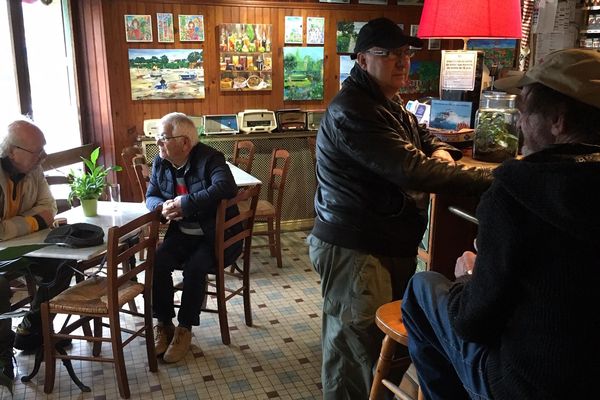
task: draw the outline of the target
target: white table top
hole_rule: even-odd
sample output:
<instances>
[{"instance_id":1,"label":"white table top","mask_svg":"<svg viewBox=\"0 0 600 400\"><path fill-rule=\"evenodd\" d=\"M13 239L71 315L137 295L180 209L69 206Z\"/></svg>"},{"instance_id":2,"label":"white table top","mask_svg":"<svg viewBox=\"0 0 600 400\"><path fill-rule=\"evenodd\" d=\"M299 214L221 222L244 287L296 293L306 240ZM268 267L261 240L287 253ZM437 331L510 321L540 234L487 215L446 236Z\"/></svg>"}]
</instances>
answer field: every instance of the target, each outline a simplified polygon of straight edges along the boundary
<instances>
[{"instance_id":1,"label":"white table top","mask_svg":"<svg viewBox=\"0 0 600 400\"><path fill-rule=\"evenodd\" d=\"M66 218L69 224L84 222L102 227L105 233L104 243L98 246L81 248L72 248L56 245L52 245L27 254L27 256L78 260L88 260L103 252L107 247L106 241L108 237L108 229L114 226L120 226L148 212L145 204L141 203L121 202L116 204L119 210L113 211L114 205L110 202L98 201L98 215L93 217L84 217L82 207L76 207L59 214L55 217L60 218ZM28 235L5 241L0 241L0 250L9 247L30 244L43 243L50 229L45 229Z\"/></svg>"},{"instance_id":2,"label":"white table top","mask_svg":"<svg viewBox=\"0 0 600 400\"><path fill-rule=\"evenodd\" d=\"M238 187L253 186L259 184L263 183L258 179L245 171L234 165L227 161L227 163L231 171L235 181Z\"/></svg>"}]
</instances>

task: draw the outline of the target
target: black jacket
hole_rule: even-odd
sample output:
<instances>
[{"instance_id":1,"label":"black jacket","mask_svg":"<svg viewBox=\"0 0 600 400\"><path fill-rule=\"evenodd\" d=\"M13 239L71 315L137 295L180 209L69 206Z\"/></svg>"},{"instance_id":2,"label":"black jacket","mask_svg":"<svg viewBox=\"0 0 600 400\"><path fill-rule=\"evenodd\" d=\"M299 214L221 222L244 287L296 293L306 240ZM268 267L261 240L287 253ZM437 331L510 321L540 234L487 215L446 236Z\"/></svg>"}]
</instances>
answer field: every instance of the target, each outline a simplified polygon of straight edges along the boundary
<instances>
[{"instance_id":1,"label":"black jacket","mask_svg":"<svg viewBox=\"0 0 600 400\"><path fill-rule=\"evenodd\" d=\"M317 138L317 176L318 186L315 199L316 219L312 233L321 240L344 247L363 250L376 255L395 256L416 256L418 243L421 239L427 223L428 193L481 194L491 183L491 174L487 171L461 166L451 166L445 162L427 157L438 149L446 149L456 160L461 157L460 151L439 140L417 125L416 118L398 102L388 100L365 71L355 65L337 96L332 100L321 122Z\"/></svg>"},{"instance_id":2,"label":"black jacket","mask_svg":"<svg viewBox=\"0 0 600 400\"><path fill-rule=\"evenodd\" d=\"M456 332L464 339L489 345L492 349L487 361L488 379L494 399L574 399L595 398L600 370L600 348L598 344L600 292L600 257L600 146L584 145L557 145L519 160L507 161L494 171L495 179L489 190L483 195L477 211L479 222L477 242L479 251L470 281L454 283L449 296L449 315Z\"/></svg>"}]
</instances>

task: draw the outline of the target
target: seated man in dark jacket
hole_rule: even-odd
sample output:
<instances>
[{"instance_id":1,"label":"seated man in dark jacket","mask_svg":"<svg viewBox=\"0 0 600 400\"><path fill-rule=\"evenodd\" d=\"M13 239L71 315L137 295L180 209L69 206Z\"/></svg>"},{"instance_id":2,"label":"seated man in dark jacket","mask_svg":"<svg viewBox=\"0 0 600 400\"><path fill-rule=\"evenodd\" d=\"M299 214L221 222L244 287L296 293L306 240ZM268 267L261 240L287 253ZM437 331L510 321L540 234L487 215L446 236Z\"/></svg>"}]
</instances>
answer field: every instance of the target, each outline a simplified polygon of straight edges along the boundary
<instances>
[{"instance_id":1,"label":"seated man in dark jacket","mask_svg":"<svg viewBox=\"0 0 600 400\"><path fill-rule=\"evenodd\" d=\"M600 279L598 253L600 239L600 52L593 50L571 49L551 53L527 72L514 86L523 88L519 98L520 124L524 139L523 159L506 161L494 171L495 181L483 196L477 210L479 225L477 240L478 255L468 251L456 262L455 274L458 278L454 284L436 272L425 272L415 275L406 292L402 306L404 322L408 332L410 353L418 372L420 385L427 399L574 399L595 397L600 369L600 350L598 343L600 293L597 286ZM509 88L508 81L497 80L496 87Z\"/></svg>"},{"instance_id":2,"label":"seated man in dark jacket","mask_svg":"<svg viewBox=\"0 0 600 400\"><path fill-rule=\"evenodd\" d=\"M155 159L147 193L146 205L151 211L161 206L164 219L170 222L164 241L157 249L153 282L153 312L158 321L155 331L155 343L157 355L162 355L165 362L172 363L184 358L191 344L191 327L199 325L199 316L205 293L206 274L214 271L215 264L214 243L216 210L220 200L234 197L238 190L234 179L222 153L198 141L197 131L192 121L183 113L170 113L161 118L157 140L159 154ZM184 280L178 319L178 327L173 326L174 308L172 271L176 268L183 269ZM241 254L242 242L227 257L232 260ZM232 207L226 212L237 213L237 207Z\"/></svg>"},{"instance_id":3,"label":"seated man in dark jacket","mask_svg":"<svg viewBox=\"0 0 600 400\"><path fill-rule=\"evenodd\" d=\"M329 105L320 125L316 146L318 187L315 199L316 220L309 242L312 265L321 276L323 303L323 359L322 378L324 399L368 399L372 379L371 370L378 356L383 335L375 324L375 312L382 304L401 298L405 286L416 267L417 248L427 224L428 193L481 194L489 185L492 176L484 170L470 169L453 163L462 156L460 151L439 140L418 126L415 116L406 111L397 92L408 84L411 52L409 46L422 46L419 39L407 36L394 22L383 17L368 22L359 32L353 56L357 61L341 90Z\"/></svg>"}]
</instances>

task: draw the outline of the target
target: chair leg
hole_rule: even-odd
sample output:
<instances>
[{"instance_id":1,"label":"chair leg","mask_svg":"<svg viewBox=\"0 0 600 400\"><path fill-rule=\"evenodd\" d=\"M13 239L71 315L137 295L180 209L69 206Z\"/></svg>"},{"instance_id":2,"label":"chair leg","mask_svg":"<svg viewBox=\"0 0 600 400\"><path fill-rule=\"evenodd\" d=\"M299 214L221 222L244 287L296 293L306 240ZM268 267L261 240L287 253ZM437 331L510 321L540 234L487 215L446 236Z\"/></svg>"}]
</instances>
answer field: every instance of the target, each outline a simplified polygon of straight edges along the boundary
<instances>
[{"instance_id":1,"label":"chair leg","mask_svg":"<svg viewBox=\"0 0 600 400\"><path fill-rule=\"evenodd\" d=\"M382 386L382 380L388 375L395 351L397 343L387 335L383 339L380 355L378 360L370 393L369 400L377 400Z\"/></svg>"},{"instance_id":2,"label":"chair leg","mask_svg":"<svg viewBox=\"0 0 600 400\"><path fill-rule=\"evenodd\" d=\"M275 249L276 247L274 227L274 219L270 217L267 221L267 223L268 233L267 231L268 239L269 249L271 257L275 257L276 255Z\"/></svg>"},{"instance_id":3,"label":"chair leg","mask_svg":"<svg viewBox=\"0 0 600 400\"><path fill-rule=\"evenodd\" d=\"M146 346L149 368L150 372L158 372L158 364L154 344L153 324L153 320L151 311L151 299L150 290L146 290L144 294L144 314L145 330L144 332L145 336Z\"/></svg>"},{"instance_id":4,"label":"chair leg","mask_svg":"<svg viewBox=\"0 0 600 400\"><path fill-rule=\"evenodd\" d=\"M48 394L52 392L54 387L56 363L54 342L52 337L54 333L52 319L49 310L49 305L47 301L42 303L40 309L41 311L44 349L45 371L44 392Z\"/></svg>"},{"instance_id":5,"label":"chair leg","mask_svg":"<svg viewBox=\"0 0 600 400\"><path fill-rule=\"evenodd\" d=\"M102 336L102 319L100 318L93 318L94 332L94 337L97 338L101 338ZM93 344L92 353L94 357L98 357L100 355L101 351L102 342L100 341L94 341Z\"/></svg>"},{"instance_id":6,"label":"chair leg","mask_svg":"<svg viewBox=\"0 0 600 400\"><path fill-rule=\"evenodd\" d=\"M119 310L114 310L110 313L109 320L111 334L112 350L114 359L115 369L119 392L122 398L130 398L130 393L123 351L121 332L119 317Z\"/></svg>"},{"instance_id":7,"label":"chair leg","mask_svg":"<svg viewBox=\"0 0 600 400\"><path fill-rule=\"evenodd\" d=\"M250 291L250 287L249 268L244 264L242 273L243 277L242 279L243 285L243 300L244 306L245 322L247 326L252 326L253 323L252 318L251 308Z\"/></svg>"},{"instance_id":8,"label":"chair leg","mask_svg":"<svg viewBox=\"0 0 600 400\"><path fill-rule=\"evenodd\" d=\"M219 322L223 344L228 345L230 344L230 335L228 323L225 297L224 280L223 272L219 271L216 276L216 284L218 288L216 291L217 293L217 307L219 319Z\"/></svg>"},{"instance_id":9,"label":"chair leg","mask_svg":"<svg viewBox=\"0 0 600 400\"><path fill-rule=\"evenodd\" d=\"M278 218L275 222L275 230L274 234L275 238L275 248L274 248L277 261L277 266L278 268L282 268L282 260L281 249L280 228L280 219Z\"/></svg>"}]
</instances>

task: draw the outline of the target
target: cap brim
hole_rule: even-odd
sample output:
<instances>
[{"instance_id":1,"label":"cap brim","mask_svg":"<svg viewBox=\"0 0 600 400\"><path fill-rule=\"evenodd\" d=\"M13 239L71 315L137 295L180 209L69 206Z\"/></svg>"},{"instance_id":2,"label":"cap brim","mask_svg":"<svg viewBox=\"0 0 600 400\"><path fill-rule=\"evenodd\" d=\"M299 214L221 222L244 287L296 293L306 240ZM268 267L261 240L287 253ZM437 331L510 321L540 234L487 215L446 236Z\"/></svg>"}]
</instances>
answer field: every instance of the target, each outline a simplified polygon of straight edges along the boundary
<instances>
[{"instance_id":1,"label":"cap brim","mask_svg":"<svg viewBox=\"0 0 600 400\"><path fill-rule=\"evenodd\" d=\"M520 71L513 75L498 79L494 80L494 88L506 91L510 91L511 90L515 91L520 92L520 88L524 86L536 82L526 75L525 72Z\"/></svg>"}]
</instances>

